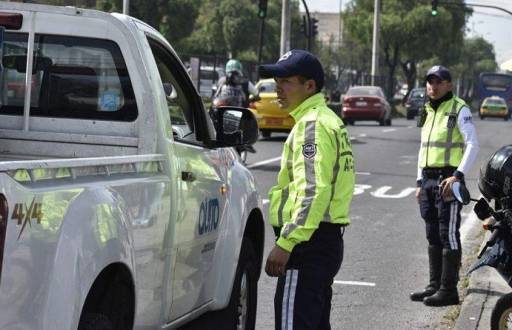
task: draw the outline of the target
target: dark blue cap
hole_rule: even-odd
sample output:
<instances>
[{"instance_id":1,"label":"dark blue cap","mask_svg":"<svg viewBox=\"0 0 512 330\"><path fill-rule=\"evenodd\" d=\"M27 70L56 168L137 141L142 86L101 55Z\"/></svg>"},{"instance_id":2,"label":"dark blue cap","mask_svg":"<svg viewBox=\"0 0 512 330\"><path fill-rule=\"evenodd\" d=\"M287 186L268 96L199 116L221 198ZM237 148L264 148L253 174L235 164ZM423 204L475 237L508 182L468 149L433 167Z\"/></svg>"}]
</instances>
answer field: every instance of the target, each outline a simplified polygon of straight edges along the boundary
<instances>
[{"instance_id":1,"label":"dark blue cap","mask_svg":"<svg viewBox=\"0 0 512 330\"><path fill-rule=\"evenodd\" d=\"M281 78L299 75L304 77L307 79L315 80L318 91L322 89L324 84L324 72L320 61L312 54L304 50L295 49L286 53L274 64L261 65L259 68L260 77L265 78L270 78L277 77Z\"/></svg>"},{"instance_id":2,"label":"dark blue cap","mask_svg":"<svg viewBox=\"0 0 512 330\"><path fill-rule=\"evenodd\" d=\"M427 73L425 79L426 81L431 76L435 76L442 80L447 80L445 81L451 82L452 79L449 71L446 67L439 65L437 65L430 68Z\"/></svg>"}]
</instances>

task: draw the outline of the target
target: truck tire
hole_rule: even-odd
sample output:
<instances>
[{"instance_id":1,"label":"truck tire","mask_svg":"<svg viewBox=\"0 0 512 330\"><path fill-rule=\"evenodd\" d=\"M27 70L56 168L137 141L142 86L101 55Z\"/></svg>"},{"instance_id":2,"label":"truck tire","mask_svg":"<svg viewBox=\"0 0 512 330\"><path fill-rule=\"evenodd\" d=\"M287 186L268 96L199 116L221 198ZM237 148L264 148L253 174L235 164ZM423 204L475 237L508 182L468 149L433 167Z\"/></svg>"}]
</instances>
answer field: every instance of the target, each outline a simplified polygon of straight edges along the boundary
<instances>
[{"instance_id":1,"label":"truck tire","mask_svg":"<svg viewBox=\"0 0 512 330\"><path fill-rule=\"evenodd\" d=\"M251 330L255 329L257 298L257 282L256 255L252 244L249 240L244 239L242 246L230 300L228 307L222 311L223 317L223 329L230 329Z\"/></svg>"},{"instance_id":2,"label":"truck tire","mask_svg":"<svg viewBox=\"0 0 512 330\"><path fill-rule=\"evenodd\" d=\"M112 330L114 329L112 324L108 317L103 314L97 313L88 313L83 317L78 326L78 330Z\"/></svg>"}]
</instances>

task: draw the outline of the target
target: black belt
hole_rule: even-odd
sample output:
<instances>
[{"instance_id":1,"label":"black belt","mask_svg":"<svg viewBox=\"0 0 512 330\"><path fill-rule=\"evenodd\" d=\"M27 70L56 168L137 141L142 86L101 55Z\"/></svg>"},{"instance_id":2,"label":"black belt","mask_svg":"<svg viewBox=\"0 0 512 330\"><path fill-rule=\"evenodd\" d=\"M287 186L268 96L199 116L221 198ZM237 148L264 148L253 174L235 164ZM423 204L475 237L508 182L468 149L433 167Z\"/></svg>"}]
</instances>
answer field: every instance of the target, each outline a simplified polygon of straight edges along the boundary
<instances>
[{"instance_id":1,"label":"black belt","mask_svg":"<svg viewBox=\"0 0 512 330\"><path fill-rule=\"evenodd\" d=\"M457 169L454 167L443 167L441 168L423 168L422 171L423 177L429 179L439 179L439 177L447 178L448 177L452 176L454 172Z\"/></svg>"},{"instance_id":2,"label":"black belt","mask_svg":"<svg viewBox=\"0 0 512 330\"><path fill-rule=\"evenodd\" d=\"M320 222L319 227L319 229L326 229L330 227L339 228L343 229L342 230L342 234L344 234L345 228L348 225L344 224L330 223L324 222ZM278 227L272 226L273 229L276 237L278 238L280 236L281 228L283 227Z\"/></svg>"}]
</instances>

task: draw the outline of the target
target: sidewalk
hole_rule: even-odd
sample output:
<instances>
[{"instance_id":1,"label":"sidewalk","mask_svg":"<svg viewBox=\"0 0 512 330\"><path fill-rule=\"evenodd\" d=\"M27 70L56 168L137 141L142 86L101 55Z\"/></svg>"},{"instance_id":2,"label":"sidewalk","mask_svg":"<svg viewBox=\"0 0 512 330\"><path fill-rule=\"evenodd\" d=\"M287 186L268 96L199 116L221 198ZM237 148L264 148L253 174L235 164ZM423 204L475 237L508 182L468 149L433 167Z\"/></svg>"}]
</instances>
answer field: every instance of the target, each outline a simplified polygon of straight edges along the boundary
<instances>
[{"instance_id":1,"label":"sidewalk","mask_svg":"<svg viewBox=\"0 0 512 330\"><path fill-rule=\"evenodd\" d=\"M488 267L482 267L471 274L469 280L469 285L466 290L466 294L462 303L460 313L455 325L454 329L463 330L475 329L482 330L490 329L490 321L492 309L499 298L512 290L501 277L494 268ZM487 240L489 233L487 232L484 239L482 232L482 224L476 217L470 216L467 220L472 222L468 226L463 245L463 251L470 253L476 250L477 255ZM461 279L467 270L469 265L463 265L461 272ZM476 255L474 257L468 256L472 261L476 260Z\"/></svg>"}]
</instances>

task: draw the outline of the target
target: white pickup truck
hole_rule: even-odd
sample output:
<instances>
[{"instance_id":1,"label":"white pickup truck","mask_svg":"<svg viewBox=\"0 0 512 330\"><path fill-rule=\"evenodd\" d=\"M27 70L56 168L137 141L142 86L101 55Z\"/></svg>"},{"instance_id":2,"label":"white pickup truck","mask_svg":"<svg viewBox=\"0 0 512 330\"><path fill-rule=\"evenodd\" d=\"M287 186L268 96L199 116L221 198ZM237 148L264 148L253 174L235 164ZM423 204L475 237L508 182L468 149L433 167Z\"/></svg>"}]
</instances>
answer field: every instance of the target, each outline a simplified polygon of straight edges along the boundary
<instances>
[{"instance_id":1,"label":"white pickup truck","mask_svg":"<svg viewBox=\"0 0 512 330\"><path fill-rule=\"evenodd\" d=\"M252 329L255 323L257 290L262 260L264 229L261 201L253 176L241 163L232 146L254 142L257 137L256 121L248 109L225 108L218 111L215 122L211 120L183 65L168 42L153 28L129 16L75 8L0 2L0 46L1 52L0 94L0 329L173 329L211 310L218 329Z\"/></svg>"}]
</instances>

